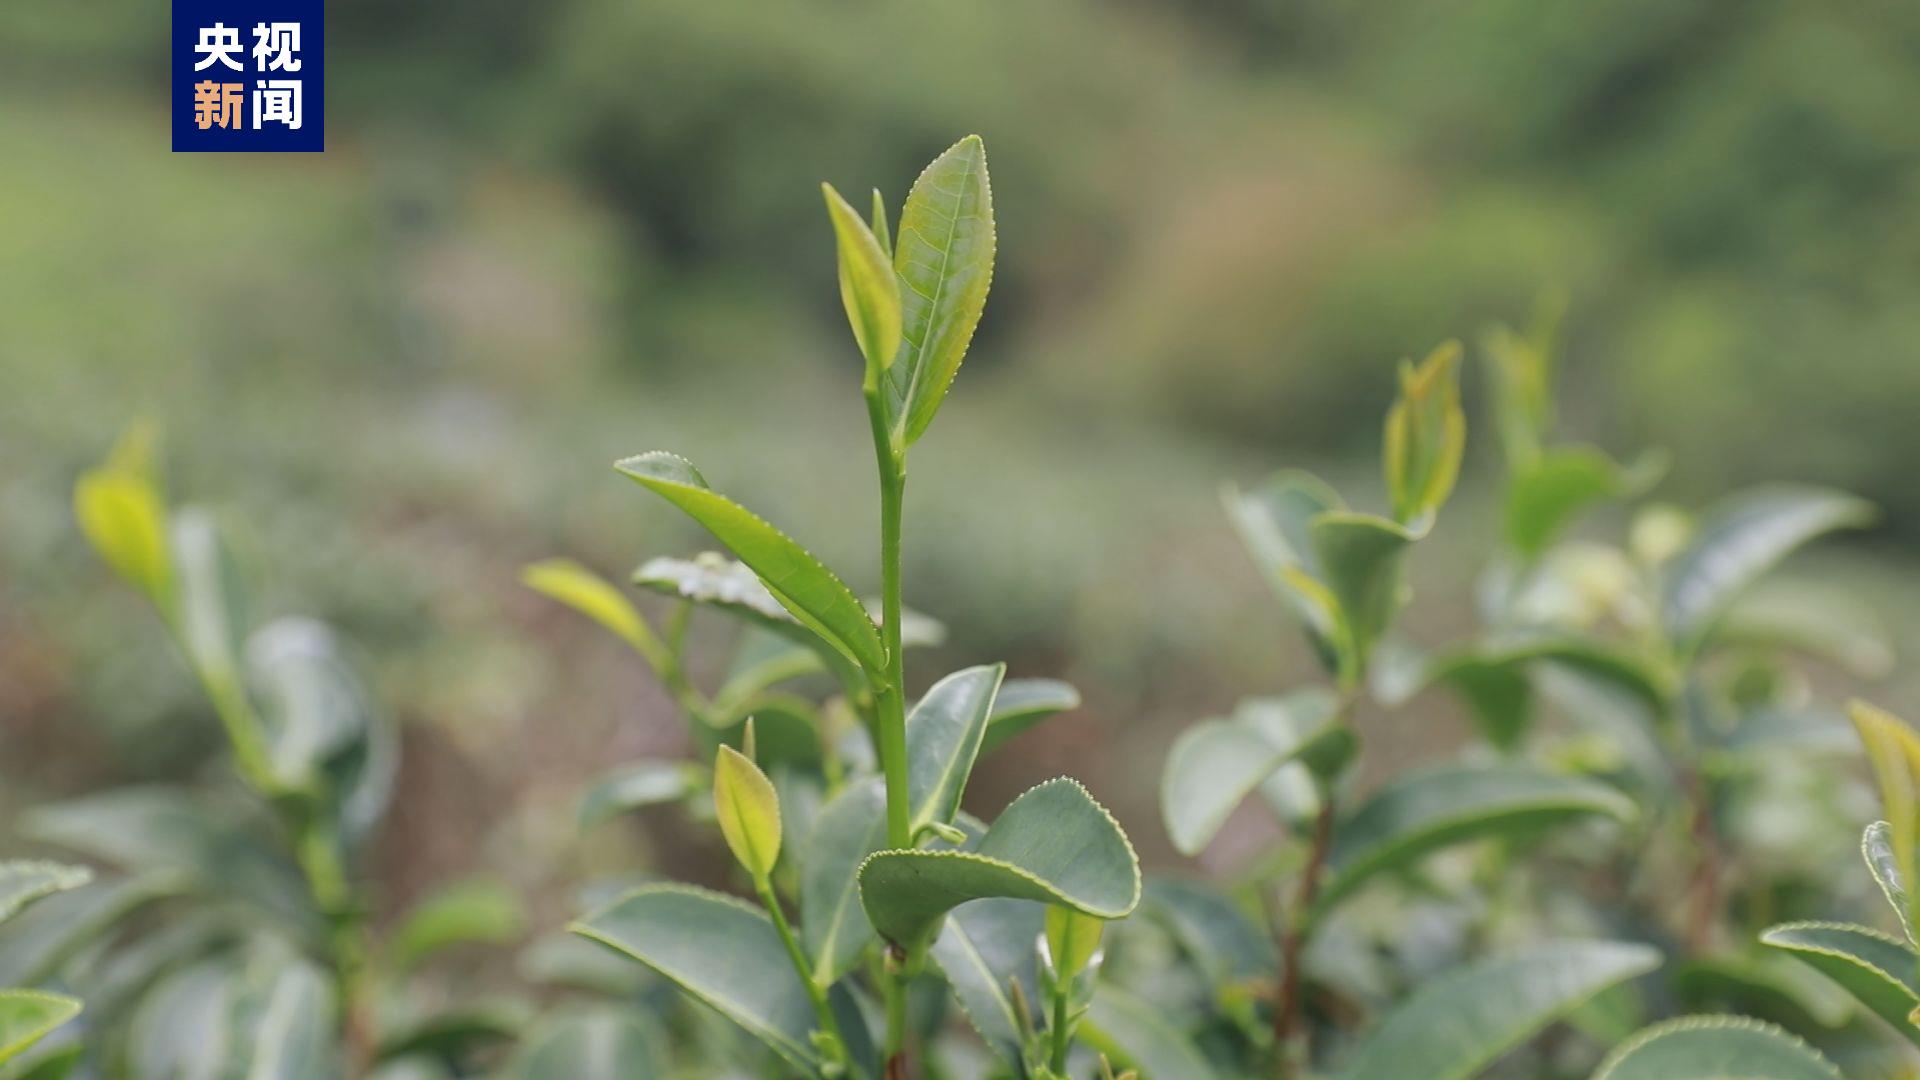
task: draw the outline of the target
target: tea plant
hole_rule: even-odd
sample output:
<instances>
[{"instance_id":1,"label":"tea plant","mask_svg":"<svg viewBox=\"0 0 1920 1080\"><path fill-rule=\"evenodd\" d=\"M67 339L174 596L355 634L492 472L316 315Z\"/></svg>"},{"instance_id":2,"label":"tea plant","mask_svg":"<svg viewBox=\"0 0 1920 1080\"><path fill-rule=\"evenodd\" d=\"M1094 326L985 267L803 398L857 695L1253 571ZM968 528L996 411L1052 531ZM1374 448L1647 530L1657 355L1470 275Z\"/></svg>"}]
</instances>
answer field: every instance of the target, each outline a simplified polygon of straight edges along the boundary
<instances>
[{"instance_id":1,"label":"tea plant","mask_svg":"<svg viewBox=\"0 0 1920 1080\"><path fill-rule=\"evenodd\" d=\"M1726 889L1736 879L1757 895L1735 910L1769 910L1770 883L1721 835L1785 747L1831 745L1832 724L1811 707L1786 655L1808 649L1864 667L1883 650L1857 622L1833 616L1831 605L1761 605L1749 589L1796 546L1868 516L1858 499L1814 489L1774 489L1737 500L1699 525L1669 506L1642 512L1632 551L1563 538L1583 511L1647 491L1665 466L1656 455L1622 466L1592 447L1551 445L1551 317L1529 336L1496 329L1485 348L1507 475L1499 549L1477 592L1486 626L1470 642L1426 653L1396 630L1406 551L1431 528L1460 468L1465 424L1456 382L1461 349L1450 344L1405 370L1383 442L1390 517L1355 513L1323 482L1288 471L1250 492L1226 491L1228 513L1259 568L1303 630L1332 685L1243 701L1230 716L1194 725L1171 748L1162 780L1162 816L1176 847L1192 855L1207 847L1237 805L1255 793L1288 832L1282 845L1237 892L1266 912L1270 945L1233 900L1192 882L1149 880L1143 905L1201 989L1201 1006L1185 1013L1216 1068L1240 1071L1266 1060L1284 1076L1335 1063L1344 1077L1392 1076L1415 1060L1433 1075L1473 1075L1555 1018L1569 1015L1592 1043L1626 1036L1639 994L1612 993L1605 1008L1579 1008L1599 991L1653 971L1670 945L1682 954L1665 979L1678 1001L1746 1007L1819 996L1736 943ZM1427 686L1447 687L1466 705L1485 744L1458 762L1392 777L1355 809L1342 808L1360 745L1350 718L1363 704L1400 714ZM1777 1033L1748 1022L1695 1017L1653 1030L1607 1068L1638 1076L1652 1061L1768 1043ZM1439 971L1407 941L1409 925L1422 925L1439 957L1495 945L1505 954ZM1541 729L1542 698L1581 726L1573 738ZM1437 852L1476 841L1439 876L1420 872ZM1392 902L1377 885L1396 878L1420 886ZM1626 932L1645 941L1550 941ZM1554 843L1549 828L1576 831L1581 843ZM1557 1069L1549 1046L1537 1067Z\"/></svg>"},{"instance_id":2,"label":"tea plant","mask_svg":"<svg viewBox=\"0 0 1920 1080\"><path fill-rule=\"evenodd\" d=\"M40 904L0 931L0 970L9 980L77 987L90 1002L83 1037L90 1070L139 1076L270 1075L323 1077L383 1067L471 1063L473 1054L516 1038L519 1014L429 1009L414 974L428 957L453 944L508 941L519 934L518 902L494 886L472 882L427 898L384 941L374 940L356 863L389 804L398 762L398 732L371 702L333 632L309 618L283 618L252 628L239 563L213 514L166 506L145 429L134 429L104 464L80 478L74 500L81 529L108 565L152 603L223 729L243 799L223 784L205 792L155 787L128 788L34 809L21 824L27 837L84 854L121 870Z\"/></svg>"},{"instance_id":3,"label":"tea plant","mask_svg":"<svg viewBox=\"0 0 1920 1080\"><path fill-rule=\"evenodd\" d=\"M793 540L713 488L688 460L658 450L618 462L618 471L700 523L737 556L648 562L635 579L683 598L664 634L656 631L614 587L569 563L530 567L528 581L619 632L649 663L680 706L712 770L643 764L595 790L588 813L711 790L714 817L758 904L685 884L644 885L578 920L573 931L645 964L758 1039L787 1071L820 1076L905 1076L928 1068L931 1028L909 1020L909 987L928 973L944 981L973 1025L1015 1074L1057 1078L1073 1067L1076 1027L1087 1010L1105 921L1126 917L1140 898L1139 863L1115 820L1072 779L1032 787L986 824L959 809L969 775L982 752L1075 700L1070 688L1050 682L1003 683L1003 665L972 667L940 679L909 708L904 650L932 629L904 608L901 566L909 450L928 430L960 366L988 295L996 240L983 144L972 136L940 155L911 187L895 234L877 191L868 219L823 186L836 243L841 297L866 368L862 383L879 482L879 603L870 611L836 575ZM717 607L750 625L730 678L710 696L692 684L683 661L686 619L692 603ZM836 680L839 696L820 704L777 687L794 677L824 671Z\"/></svg>"}]
</instances>

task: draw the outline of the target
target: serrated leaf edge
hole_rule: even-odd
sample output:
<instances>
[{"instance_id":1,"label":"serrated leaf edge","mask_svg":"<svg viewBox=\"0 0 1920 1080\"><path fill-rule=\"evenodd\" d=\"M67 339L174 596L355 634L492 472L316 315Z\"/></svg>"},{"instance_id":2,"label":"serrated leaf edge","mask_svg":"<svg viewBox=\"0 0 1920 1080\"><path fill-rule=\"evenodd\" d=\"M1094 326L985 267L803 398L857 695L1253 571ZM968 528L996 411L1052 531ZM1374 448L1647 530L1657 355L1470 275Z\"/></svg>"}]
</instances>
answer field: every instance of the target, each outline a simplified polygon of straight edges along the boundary
<instances>
[{"instance_id":1,"label":"serrated leaf edge","mask_svg":"<svg viewBox=\"0 0 1920 1080\"><path fill-rule=\"evenodd\" d=\"M1684 1016L1655 1024L1641 1030L1613 1050L1594 1073L1592 1080L1607 1080L1631 1053L1664 1036L1692 1030L1746 1030L1763 1032L1780 1038L1806 1050L1830 1069L1834 1080L1842 1080L1842 1075L1834 1065L1804 1040L1780 1027L1751 1017L1718 1014Z\"/></svg>"}]
</instances>

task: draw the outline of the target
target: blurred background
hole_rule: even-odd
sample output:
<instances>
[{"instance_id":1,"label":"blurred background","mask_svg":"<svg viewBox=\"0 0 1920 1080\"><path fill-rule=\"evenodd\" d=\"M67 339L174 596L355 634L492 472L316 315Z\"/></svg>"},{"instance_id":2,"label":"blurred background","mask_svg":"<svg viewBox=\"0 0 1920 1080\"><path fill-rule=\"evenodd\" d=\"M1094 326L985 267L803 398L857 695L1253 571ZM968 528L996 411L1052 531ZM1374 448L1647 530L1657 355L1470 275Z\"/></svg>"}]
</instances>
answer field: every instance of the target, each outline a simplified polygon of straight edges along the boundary
<instances>
[{"instance_id":1,"label":"blurred background","mask_svg":"<svg viewBox=\"0 0 1920 1080\"><path fill-rule=\"evenodd\" d=\"M872 461L818 184L885 191L894 210L921 164L966 132L986 137L1002 239L992 300L956 391L912 461L907 533L907 600L951 624L948 645L912 660L915 688L961 664L1006 657L1014 674L1074 680L1087 706L995 756L968 795L987 809L1036 780L1071 769L1118 811L1151 865L1175 864L1153 808L1161 755L1177 728L1249 694L1298 686L1315 668L1230 534L1217 488L1295 464L1373 499L1380 426L1398 358L1528 318L1542 294L1567 297L1560 384L1565 432L1624 456L1657 445L1675 456L1661 495L1685 506L1754 481L1803 480L1856 490L1884 508L1877 530L1824 546L1794 569L1849 586L1886 621L1904 657L1920 649L1920 422L1920 124L1920 11L1908 6L1640 0L1594 5L1275 2L945 5L813 0L606 0L328 5L328 150L324 156L169 154L164 4L0 4L0 383L0 810L108 784L203 777L225 745L153 616L87 552L71 519L71 482L137 416L159 424L172 499L213 505L242 531L261 613L309 612L338 623L407 733L398 804L375 859L383 910L448 879L487 872L543 897L556 921L584 867L712 866L671 812L579 835L572 805L584 779L624 759L685 749L671 704L618 641L517 584L523 562L565 554L619 578L647 556L698 552L713 542L608 468L617 456L669 447L820 553L862 592L877 587ZM1416 634L1434 644L1465 632L1471 575L1495 534L1490 427L1478 427L1461 496L1416 564ZM1458 726L1443 702L1374 722L1388 764L1445 750ZM1899 673L1872 694L1912 712L1920 679ZM1474 366L1468 408L1486 416Z\"/></svg>"}]
</instances>

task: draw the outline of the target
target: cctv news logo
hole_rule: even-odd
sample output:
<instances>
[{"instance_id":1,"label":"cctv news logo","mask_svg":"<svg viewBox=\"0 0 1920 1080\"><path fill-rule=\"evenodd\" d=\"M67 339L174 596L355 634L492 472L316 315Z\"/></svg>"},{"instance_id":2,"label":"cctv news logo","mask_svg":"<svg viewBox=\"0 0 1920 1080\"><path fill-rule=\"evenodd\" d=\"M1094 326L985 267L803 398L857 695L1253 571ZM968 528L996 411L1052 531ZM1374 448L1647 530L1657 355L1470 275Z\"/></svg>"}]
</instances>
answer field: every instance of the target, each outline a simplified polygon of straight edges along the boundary
<instances>
[{"instance_id":1,"label":"cctv news logo","mask_svg":"<svg viewBox=\"0 0 1920 1080\"><path fill-rule=\"evenodd\" d=\"M320 152L324 150L324 0L172 0L172 149L177 152L266 151Z\"/></svg>"}]
</instances>

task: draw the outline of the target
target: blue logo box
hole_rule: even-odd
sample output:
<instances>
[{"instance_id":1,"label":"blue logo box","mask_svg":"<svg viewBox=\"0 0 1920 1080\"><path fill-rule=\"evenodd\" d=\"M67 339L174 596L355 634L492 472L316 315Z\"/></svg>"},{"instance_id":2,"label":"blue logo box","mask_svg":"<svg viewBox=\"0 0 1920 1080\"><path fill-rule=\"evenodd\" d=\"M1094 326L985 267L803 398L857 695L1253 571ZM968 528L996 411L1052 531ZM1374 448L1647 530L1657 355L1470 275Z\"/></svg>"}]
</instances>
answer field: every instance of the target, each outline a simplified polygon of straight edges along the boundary
<instances>
[{"instance_id":1,"label":"blue logo box","mask_svg":"<svg viewBox=\"0 0 1920 1080\"><path fill-rule=\"evenodd\" d=\"M171 66L172 148L175 152L285 151L316 152L324 151L324 0L172 0Z\"/></svg>"}]
</instances>

